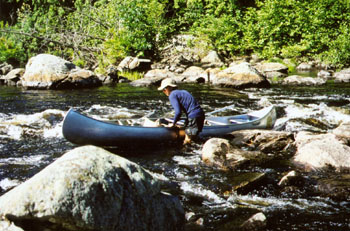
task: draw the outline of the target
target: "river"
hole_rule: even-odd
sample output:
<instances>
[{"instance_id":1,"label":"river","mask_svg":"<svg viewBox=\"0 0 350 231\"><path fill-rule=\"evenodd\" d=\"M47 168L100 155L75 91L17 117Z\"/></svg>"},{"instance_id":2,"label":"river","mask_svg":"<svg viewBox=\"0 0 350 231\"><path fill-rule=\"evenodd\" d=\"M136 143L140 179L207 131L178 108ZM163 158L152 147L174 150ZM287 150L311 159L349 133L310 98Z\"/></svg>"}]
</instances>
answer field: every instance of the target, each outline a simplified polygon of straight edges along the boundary
<instances>
[{"instance_id":1,"label":"river","mask_svg":"<svg viewBox=\"0 0 350 231\"><path fill-rule=\"evenodd\" d=\"M200 158L203 142L186 147L157 147L140 150L132 148L128 150L115 150L116 154L122 155L150 170L170 179L178 184L177 193L181 200L187 213L194 216L190 219L202 225L188 225L186 230L235 230L240 223L258 211L262 211L267 217L266 230L350 230L349 201L336 201L300 191L287 193L281 193L276 186L277 177L291 168L288 164L278 163L267 166L243 169L235 173L222 172L204 165ZM63 139L61 130L63 117L68 109L72 107L85 114L98 119L116 120L120 118L139 118L145 115L156 117L170 116L172 110L167 98L154 87L135 88L126 83L110 86L105 86L94 89L56 91L37 90L25 90L20 88L0 86L0 195L34 175L67 151L77 147ZM275 125L275 130L296 132L301 131L327 132L335 128L343 121L350 121L350 85L342 84L330 84L320 87L288 87L274 86L268 89L250 89L238 91L225 88L218 88L208 85L195 85L187 84L179 87L189 90L201 103L206 112L219 111L216 115L242 114L272 104L277 107L278 120ZM248 172L263 172L269 174L269 179L256 188L244 193L227 193L232 187L232 179Z\"/></svg>"}]
</instances>

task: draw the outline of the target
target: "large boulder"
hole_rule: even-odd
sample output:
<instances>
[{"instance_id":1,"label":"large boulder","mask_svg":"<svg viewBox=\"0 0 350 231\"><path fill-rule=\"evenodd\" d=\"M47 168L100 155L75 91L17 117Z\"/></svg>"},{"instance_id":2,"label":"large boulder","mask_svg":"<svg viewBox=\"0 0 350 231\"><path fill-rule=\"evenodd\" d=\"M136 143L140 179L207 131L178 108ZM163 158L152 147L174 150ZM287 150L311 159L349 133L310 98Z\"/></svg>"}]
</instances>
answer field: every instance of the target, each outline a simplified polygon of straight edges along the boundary
<instances>
[{"instance_id":1,"label":"large boulder","mask_svg":"<svg viewBox=\"0 0 350 231\"><path fill-rule=\"evenodd\" d=\"M258 71L247 62L244 62L239 64L233 65L217 74L212 80L213 85L216 85L224 87L231 87L239 89L247 88L252 87L269 87L270 85L265 76Z\"/></svg>"},{"instance_id":2,"label":"large boulder","mask_svg":"<svg viewBox=\"0 0 350 231\"><path fill-rule=\"evenodd\" d=\"M96 231L139 230L182 230L184 223L184 212L178 198L162 192L160 181L151 173L134 163L95 146L83 146L75 149L65 154L33 177L0 197L0 217L7 219L19 225L25 230L32 230L34 223L37 230L44 230L43 226L52 230L92 230Z\"/></svg>"},{"instance_id":3,"label":"large boulder","mask_svg":"<svg viewBox=\"0 0 350 231\"><path fill-rule=\"evenodd\" d=\"M82 69L78 67L72 63L65 60L59 57L53 55L47 54L40 54L36 56L31 58L30 58L26 66L24 74L21 81L21 85L26 88L31 89L56 89L75 88L79 88L94 87L102 85L101 80L91 71Z\"/></svg>"},{"instance_id":4,"label":"large boulder","mask_svg":"<svg viewBox=\"0 0 350 231\"><path fill-rule=\"evenodd\" d=\"M350 147L348 146L334 134L330 133L326 134L320 134L316 135L308 132L299 132L296 136L295 140L297 151L293 159L296 165L301 166L309 171L314 170L318 170L324 168L330 167L334 168L339 171L343 169L350 169Z\"/></svg>"}]
</instances>

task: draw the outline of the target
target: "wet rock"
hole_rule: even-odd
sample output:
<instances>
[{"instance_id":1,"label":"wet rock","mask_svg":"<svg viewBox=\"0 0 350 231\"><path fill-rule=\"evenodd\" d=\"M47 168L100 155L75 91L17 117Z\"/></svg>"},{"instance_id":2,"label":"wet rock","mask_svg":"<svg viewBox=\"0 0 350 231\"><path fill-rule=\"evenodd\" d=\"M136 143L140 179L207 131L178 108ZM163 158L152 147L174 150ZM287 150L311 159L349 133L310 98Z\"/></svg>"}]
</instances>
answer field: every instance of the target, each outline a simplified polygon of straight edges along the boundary
<instances>
[{"instance_id":1,"label":"wet rock","mask_svg":"<svg viewBox=\"0 0 350 231\"><path fill-rule=\"evenodd\" d=\"M283 151L289 149L294 142L294 134L290 132L277 131L263 130L243 130L241 131L236 131L230 134L234 137L230 142L234 145L241 147L248 147L254 150L259 150L265 153L276 152Z\"/></svg>"},{"instance_id":2,"label":"wet rock","mask_svg":"<svg viewBox=\"0 0 350 231\"><path fill-rule=\"evenodd\" d=\"M284 176L281 179L278 183L279 186L283 187L293 185L300 185L301 182L303 182L303 179L300 173L294 170L293 170L289 172Z\"/></svg>"},{"instance_id":3,"label":"wet rock","mask_svg":"<svg viewBox=\"0 0 350 231\"><path fill-rule=\"evenodd\" d=\"M266 227L266 224L267 220L265 215L261 212L254 215L242 224L240 228L243 230L252 231L257 230L261 230Z\"/></svg>"},{"instance_id":4,"label":"wet rock","mask_svg":"<svg viewBox=\"0 0 350 231\"><path fill-rule=\"evenodd\" d=\"M289 76L282 81L282 84L285 85L290 85L315 86L322 85L326 84L326 80L322 78L304 77L297 75L291 75L293 76Z\"/></svg>"},{"instance_id":5,"label":"wet rock","mask_svg":"<svg viewBox=\"0 0 350 231\"><path fill-rule=\"evenodd\" d=\"M203 162L209 166L214 166L224 170L234 169L242 167L247 164L254 165L258 164L263 163L268 160L267 156L261 152L247 151L236 148L230 144L228 140L220 138L211 138L203 145L202 152L202 158Z\"/></svg>"},{"instance_id":6,"label":"wet rock","mask_svg":"<svg viewBox=\"0 0 350 231\"><path fill-rule=\"evenodd\" d=\"M268 180L268 177L266 173L254 172L249 172L245 173L239 173L234 176L231 177L229 181L233 186L232 190L238 193L239 194L247 194L252 191L256 189L261 185L265 185Z\"/></svg>"},{"instance_id":7,"label":"wet rock","mask_svg":"<svg viewBox=\"0 0 350 231\"><path fill-rule=\"evenodd\" d=\"M111 230L182 230L184 225L184 211L178 199L166 193L161 192L159 180L153 175L136 164L95 146L83 146L75 149L65 154L33 177L0 197L0 217L5 217L16 224L20 224L26 230L33 230L33 225L54 230Z\"/></svg>"},{"instance_id":8,"label":"wet rock","mask_svg":"<svg viewBox=\"0 0 350 231\"><path fill-rule=\"evenodd\" d=\"M96 87L102 84L96 75L91 71L82 69L74 65L74 64L63 59L52 55L46 54L40 54L36 56L31 58L30 58L26 66L24 75L21 80L21 85L26 88L31 89L54 89L75 88L79 88Z\"/></svg>"},{"instance_id":9,"label":"wet rock","mask_svg":"<svg viewBox=\"0 0 350 231\"><path fill-rule=\"evenodd\" d=\"M232 148L228 140L219 138L212 138L207 141L204 145L202 149L202 159L205 164L212 166L217 166L221 168L226 169L226 156Z\"/></svg>"},{"instance_id":10,"label":"wet rock","mask_svg":"<svg viewBox=\"0 0 350 231\"><path fill-rule=\"evenodd\" d=\"M330 133L326 134L314 134L307 132L299 132L296 136L295 140L297 151L293 159L294 163L298 166L302 166L307 171L317 170L331 166L339 171L343 169L350 169L350 147L346 145L333 134Z\"/></svg>"},{"instance_id":11,"label":"wet rock","mask_svg":"<svg viewBox=\"0 0 350 231\"><path fill-rule=\"evenodd\" d=\"M338 175L333 175L327 176L327 178L320 179L318 180L316 189L320 192L322 196L331 198L332 199L338 201L348 201L350 197L350 174L336 174Z\"/></svg>"},{"instance_id":12,"label":"wet rock","mask_svg":"<svg viewBox=\"0 0 350 231\"><path fill-rule=\"evenodd\" d=\"M217 74L212 80L213 85L217 85L223 87L231 87L239 89L247 88L252 87L268 87L271 85L264 76L247 62L244 62L236 65L233 65Z\"/></svg>"}]
</instances>

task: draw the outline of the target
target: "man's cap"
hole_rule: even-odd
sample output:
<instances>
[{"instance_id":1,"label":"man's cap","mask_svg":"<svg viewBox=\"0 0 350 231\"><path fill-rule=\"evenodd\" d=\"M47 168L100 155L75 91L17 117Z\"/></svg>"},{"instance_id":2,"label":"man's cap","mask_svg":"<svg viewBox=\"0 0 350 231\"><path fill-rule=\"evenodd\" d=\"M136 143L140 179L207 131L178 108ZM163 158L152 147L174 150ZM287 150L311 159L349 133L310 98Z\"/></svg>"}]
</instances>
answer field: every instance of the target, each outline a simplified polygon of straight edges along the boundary
<instances>
[{"instance_id":1,"label":"man's cap","mask_svg":"<svg viewBox=\"0 0 350 231\"><path fill-rule=\"evenodd\" d=\"M174 80L170 78L165 78L167 79L163 79L161 83L161 86L157 89L160 91L164 90L164 89L169 86L171 87L175 87L173 88L177 87L177 86Z\"/></svg>"}]
</instances>

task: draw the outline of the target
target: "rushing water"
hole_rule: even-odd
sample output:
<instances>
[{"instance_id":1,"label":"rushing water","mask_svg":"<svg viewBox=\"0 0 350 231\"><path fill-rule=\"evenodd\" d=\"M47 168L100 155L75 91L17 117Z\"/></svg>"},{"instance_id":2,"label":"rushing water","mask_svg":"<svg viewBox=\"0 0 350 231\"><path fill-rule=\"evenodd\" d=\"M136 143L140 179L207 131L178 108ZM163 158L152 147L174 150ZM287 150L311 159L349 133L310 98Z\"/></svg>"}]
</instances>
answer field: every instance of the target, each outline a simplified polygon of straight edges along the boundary
<instances>
[{"instance_id":1,"label":"rushing water","mask_svg":"<svg viewBox=\"0 0 350 231\"><path fill-rule=\"evenodd\" d=\"M282 173L290 170L290 166L282 161L266 166L242 169L234 173L223 172L204 165L201 161L201 149L204 143L200 142L187 147L156 147L145 150L132 149L128 150L114 150L116 154L122 155L150 170L176 182L179 186L172 191L179 196L188 215L189 223L186 230L234 230L246 219L258 211L262 211L267 217L267 230L350 230L349 201L335 201L312 194L312 184L306 189L288 193L279 191L276 185ZM152 88L134 88L126 83L113 86L106 86L95 89L59 91L36 91L4 86L0 87L0 194L23 182L75 146L64 139L61 130L63 117L68 109L73 107L85 114L98 119L111 120L122 118L140 118L146 115L153 117L169 116L172 110L166 96ZM326 132L336 127L343 121L350 121L349 98L350 86L342 84L323 87L282 87L276 86L269 89L250 89L242 91L216 88L208 85L185 85L181 87L190 91L201 103L206 112L218 115L241 114L273 104L277 107L278 119L275 125L276 130L296 132L303 130L319 132ZM247 173L266 173L269 177L257 187L246 192L232 192L233 181Z\"/></svg>"}]
</instances>

